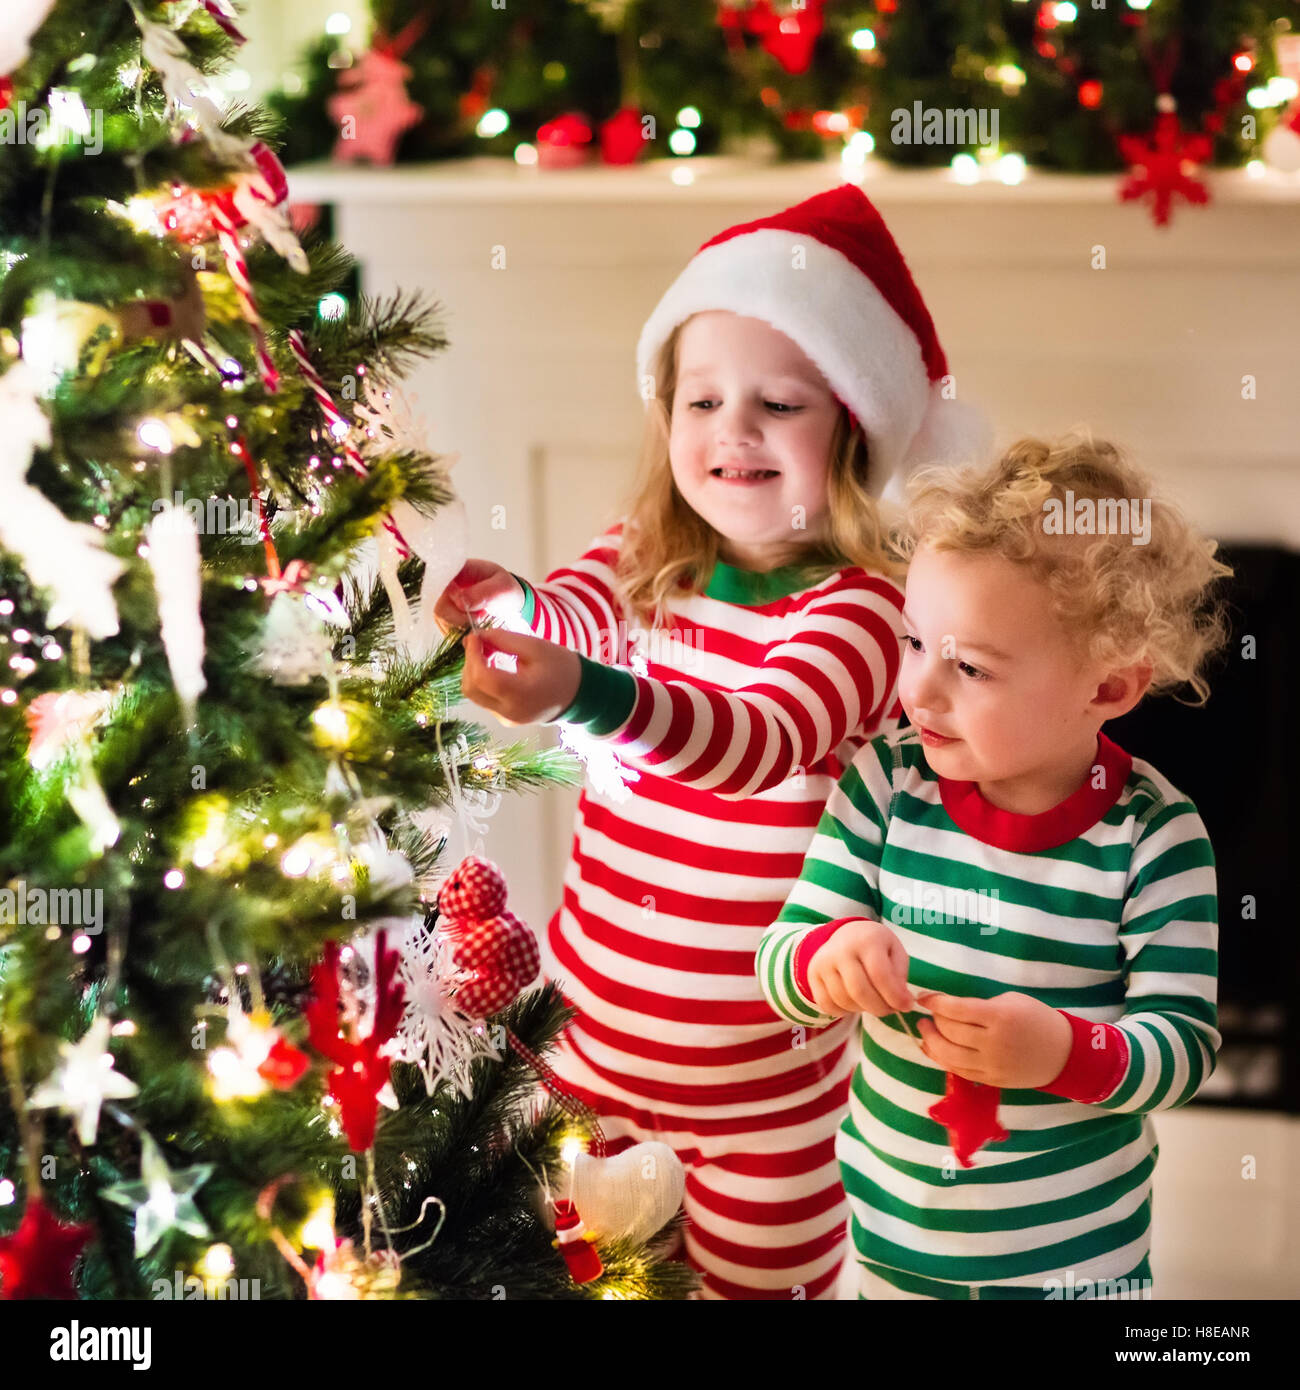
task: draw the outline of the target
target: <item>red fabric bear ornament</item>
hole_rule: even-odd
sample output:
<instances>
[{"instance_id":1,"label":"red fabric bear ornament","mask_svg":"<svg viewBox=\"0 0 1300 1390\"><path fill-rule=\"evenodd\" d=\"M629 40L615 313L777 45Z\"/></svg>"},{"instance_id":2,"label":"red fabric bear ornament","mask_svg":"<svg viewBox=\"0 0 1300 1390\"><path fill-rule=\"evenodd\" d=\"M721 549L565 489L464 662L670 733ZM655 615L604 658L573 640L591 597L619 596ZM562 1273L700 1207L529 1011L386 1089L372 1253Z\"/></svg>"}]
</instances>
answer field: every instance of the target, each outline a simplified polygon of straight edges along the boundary
<instances>
[{"instance_id":1,"label":"red fabric bear ornament","mask_svg":"<svg viewBox=\"0 0 1300 1390\"><path fill-rule=\"evenodd\" d=\"M373 1143L377 1118L378 1094L390 1077L391 1062L380 1050L393 1036L403 1014L404 1000L403 984L397 977L399 951L387 948L385 931L375 933L376 1002L372 1027L366 1038L345 1037L340 1027L339 943L325 942L323 963L312 968L312 997L304 1009L309 1028L309 1038L314 1049L336 1065L328 1077L329 1090L339 1104L343 1127L352 1151L362 1152Z\"/></svg>"},{"instance_id":2,"label":"red fabric bear ornament","mask_svg":"<svg viewBox=\"0 0 1300 1390\"><path fill-rule=\"evenodd\" d=\"M468 856L443 884L439 894L439 926L454 943L454 959L462 974L457 983L456 1006L471 1017L484 1018L501 1010L538 976L541 958L533 931L505 908L507 892L503 873L494 863L477 856Z\"/></svg>"}]
</instances>

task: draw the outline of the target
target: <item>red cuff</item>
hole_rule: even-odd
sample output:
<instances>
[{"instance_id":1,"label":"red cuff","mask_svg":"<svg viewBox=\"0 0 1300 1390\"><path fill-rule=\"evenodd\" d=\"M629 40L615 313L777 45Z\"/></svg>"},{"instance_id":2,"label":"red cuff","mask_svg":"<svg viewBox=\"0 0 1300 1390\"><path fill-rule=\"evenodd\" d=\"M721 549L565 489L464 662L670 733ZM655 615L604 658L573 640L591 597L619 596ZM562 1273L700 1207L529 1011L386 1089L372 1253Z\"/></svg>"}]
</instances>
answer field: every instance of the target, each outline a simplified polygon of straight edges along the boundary
<instances>
[{"instance_id":1,"label":"red cuff","mask_svg":"<svg viewBox=\"0 0 1300 1390\"><path fill-rule=\"evenodd\" d=\"M834 933L841 926L851 921L864 920L860 918L843 918L826 922L814 928L803 936L796 947L793 963L795 986L806 1002L813 1003L808 976L808 970L815 953Z\"/></svg>"},{"instance_id":2,"label":"red cuff","mask_svg":"<svg viewBox=\"0 0 1300 1390\"><path fill-rule=\"evenodd\" d=\"M1060 1011L1069 1022L1073 1033L1072 1049L1063 1069L1053 1081L1036 1089L1084 1103L1095 1103L1104 1099L1114 1092L1127 1070L1129 1059L1129 1043L1123 1031L1109 1023L1095 1023L1064 1011ZM1099 1038L1096 1032L1097 1028L1103 1030Z\"/></svg>"}]
</instances>

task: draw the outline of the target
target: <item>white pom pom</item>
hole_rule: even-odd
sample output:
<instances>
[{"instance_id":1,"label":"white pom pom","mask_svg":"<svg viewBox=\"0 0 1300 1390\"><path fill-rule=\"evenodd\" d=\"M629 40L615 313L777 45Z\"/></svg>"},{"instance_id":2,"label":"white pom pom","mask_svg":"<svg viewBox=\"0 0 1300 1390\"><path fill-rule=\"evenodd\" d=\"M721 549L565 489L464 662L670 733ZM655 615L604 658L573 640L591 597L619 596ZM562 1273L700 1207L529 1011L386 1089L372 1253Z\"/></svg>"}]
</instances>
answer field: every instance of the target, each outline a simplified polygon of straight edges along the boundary
<instances>
[{"instance_id":1,"label":"white pom pom","mask_svg":"<svg viewBox=\"0 0 1300 1390\"><path fill-rule=\"evenodd\" d=\"M905 482L912 473L929 464L977 464L986 460L992 450L993 432L991 421L981 409L962 401L944 398L937 383L931 386L930 401L920 427L912 440L900 465L888 481L881 495L884 500L901 504L905 500Z\"/></svg>"}]
</instances>

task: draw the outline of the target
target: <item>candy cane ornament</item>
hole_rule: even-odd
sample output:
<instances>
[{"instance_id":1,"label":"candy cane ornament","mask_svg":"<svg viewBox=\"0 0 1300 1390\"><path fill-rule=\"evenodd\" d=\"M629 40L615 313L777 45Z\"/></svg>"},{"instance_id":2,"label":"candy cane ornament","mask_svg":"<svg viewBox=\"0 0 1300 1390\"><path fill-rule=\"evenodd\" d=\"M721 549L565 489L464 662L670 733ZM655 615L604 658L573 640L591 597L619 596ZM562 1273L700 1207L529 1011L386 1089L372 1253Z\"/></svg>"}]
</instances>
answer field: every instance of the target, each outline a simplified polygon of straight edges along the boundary
<instances>
[{"instance_id":1,"label":"candy cane ornament","mask_svg":"<svg viewBox=\"0 0 1300 1390\"><path fill-rule=\"evenodd\" d=\"M293 329L288 332L288 342L301 371L308 383L326 420L331 437L340 444L351 467L359 476L367 476L368 470L359 451L349 438L352 426L336 405L323 380L311 361L304 338L299 330Z\"/></svg>"},{"instance_id":2,"label":"candy cane ornament","mask_svg":"<svg viewBox=\"0 0 1300 1390\"><path fill-rule=\"evenodd\" d=\"M218 203L213 205L212 218L229 275L237 291L242 315L252 331L260 375L268 393L274 394L278 391L280 375L271 357L246 260L243 253L235 224L226 209Z\"/></svg>"}]
</instances>

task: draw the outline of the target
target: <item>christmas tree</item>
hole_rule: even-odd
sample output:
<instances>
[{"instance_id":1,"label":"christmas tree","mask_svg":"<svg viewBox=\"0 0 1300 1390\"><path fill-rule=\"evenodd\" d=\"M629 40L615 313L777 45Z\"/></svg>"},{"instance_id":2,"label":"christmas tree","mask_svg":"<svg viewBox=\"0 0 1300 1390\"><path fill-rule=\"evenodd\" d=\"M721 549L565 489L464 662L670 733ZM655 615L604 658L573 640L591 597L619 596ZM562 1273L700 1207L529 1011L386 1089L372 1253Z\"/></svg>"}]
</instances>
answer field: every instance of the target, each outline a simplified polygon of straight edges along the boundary
<instances>
[{"instance_id":1,"label":"christmas tree","mask_svg":"<svg viewBox=\"0 0 1300 1390\"><path fill-rule=\"evenodd\" d=\"M464 523L445 458L433 456L398 384L407 365L446 347L436 306L411 299L350 303L339 293L353 269L341 248L294 234L266 113L220 106L208 82L241 39L228 0L180 5L107 0L31 0L7 7L0 70L0 654L0 1298L229 1296L231 1282L261 1298L679 1297L693 1277L600 1197L600 1129L573 1101L538 1102L542 1055L568 1016L554 987L519 993L536 976L535 947L489 864L454 854L496 795L572 777L572 765L551 751L498 746L457 716L461 644L432 625L432 602L464 560ZM590 1243L566 1201L582 1156ZM674 1173L657 1175L656 1226L670 1218Z\"/></svg>"},{"instance_id":2,"label":"christmas tree","mask_svg":"<svg viewBox=\"0 0 1300 1390\"><path fill-rule=\"evenodd\" d=\"M1238 164L1260 154L1272 129L1295 121L1300 9L1292 0L1079 0L717 0L515 0L501 9L464 0L372 0L372 34L323 37L304 58L294 91L277 93L272 104L291 121L289 157L417 161L481 154L511 155L527 164L573 147L616 164L645 156L712 154L740 137L763 137L780 158L816 158L838 152L852 165L869 154L902 165L942 165L983 156L1080 173L1149 167L1140 140L1182 141L1188 163ZM938 132L911 128L930 113L983 115L983 123L945 121ZM378 145L362 137L369 127L385 135Z\"/></svg>"}]
</instances>

